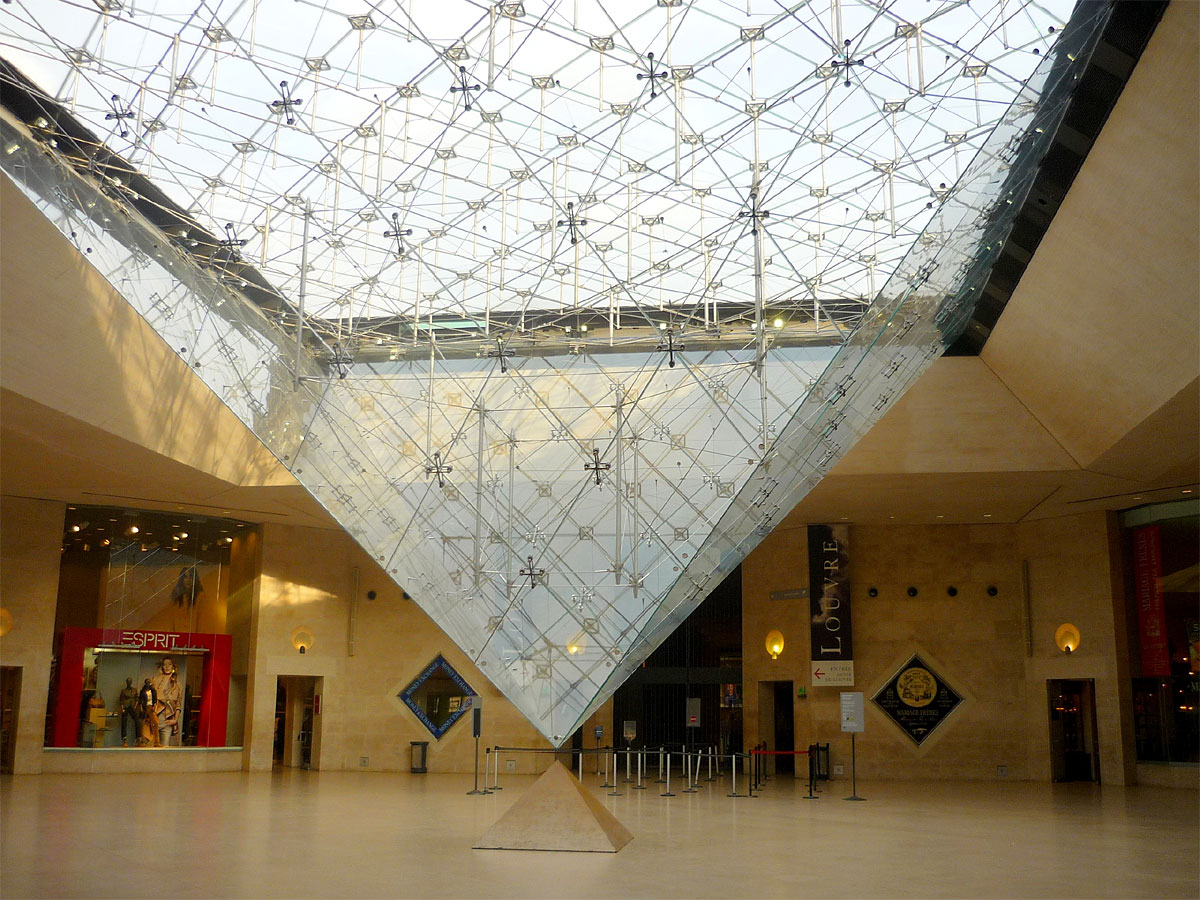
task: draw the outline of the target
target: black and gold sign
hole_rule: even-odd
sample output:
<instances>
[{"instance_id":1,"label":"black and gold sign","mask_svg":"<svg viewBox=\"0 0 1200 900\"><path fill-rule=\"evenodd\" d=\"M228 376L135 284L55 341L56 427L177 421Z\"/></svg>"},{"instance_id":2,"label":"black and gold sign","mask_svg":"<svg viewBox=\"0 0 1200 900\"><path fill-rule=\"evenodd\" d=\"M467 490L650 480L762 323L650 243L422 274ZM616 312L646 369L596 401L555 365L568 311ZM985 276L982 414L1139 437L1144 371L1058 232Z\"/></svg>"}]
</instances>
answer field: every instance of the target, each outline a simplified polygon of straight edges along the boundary
<instances>
[{"instance_id":1,"label":"black and gold sign","mask_svg":"<svg viewBox=\"0 0 1200 900\"><path fill-rule=\"evenodd\" d=\"M961 702L962 698L931 669L919 656L915 655L872 697L873 702L886 714L919 746Z\"/></svg>"}]
</instances>

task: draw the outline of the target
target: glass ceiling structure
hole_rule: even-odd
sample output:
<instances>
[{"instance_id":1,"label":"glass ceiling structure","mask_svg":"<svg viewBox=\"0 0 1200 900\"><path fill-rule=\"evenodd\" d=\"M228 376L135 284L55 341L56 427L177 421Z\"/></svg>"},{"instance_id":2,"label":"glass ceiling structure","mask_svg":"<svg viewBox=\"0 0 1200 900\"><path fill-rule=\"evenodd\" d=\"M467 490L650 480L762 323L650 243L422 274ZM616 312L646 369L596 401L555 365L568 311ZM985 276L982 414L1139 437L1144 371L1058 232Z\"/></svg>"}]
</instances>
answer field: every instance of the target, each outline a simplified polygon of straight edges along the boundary
<instances>
[{"instance_id":1,"label":"glass ceiling structure","mask_svg":"<svg viewBox=\"0 0 1200 900\"><path fill-rule=\"evenodd\" d=\"M279 0L17 0L0 10L5 85L29 92L48 113L4 118L4 170L554 745L562 742L785 515L962 330L1106 15L1107 6L1013 0L954 2L648 0L644 2L283 2Z\"/></svg>"}]
</instances>

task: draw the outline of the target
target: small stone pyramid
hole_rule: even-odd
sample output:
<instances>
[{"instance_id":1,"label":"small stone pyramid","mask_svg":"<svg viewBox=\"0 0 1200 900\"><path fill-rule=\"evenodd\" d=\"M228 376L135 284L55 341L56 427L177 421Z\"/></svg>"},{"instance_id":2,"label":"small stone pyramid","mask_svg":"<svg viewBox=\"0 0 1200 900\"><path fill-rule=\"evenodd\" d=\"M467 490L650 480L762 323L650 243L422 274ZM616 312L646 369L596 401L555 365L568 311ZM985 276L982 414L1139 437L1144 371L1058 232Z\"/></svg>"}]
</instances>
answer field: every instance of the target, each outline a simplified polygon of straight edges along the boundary
<instances>
[{"instance_id":1,"label":"small stone pyramid","mask_svg":"<svg viewBox=\"0 0 1200 900\"><path fill-rule=\"evenodd\" d=\"M617 852L634 837L560 762L556 761L474 845L475 849L541 850L600 852Z\"/></svg>"}]
</instances>

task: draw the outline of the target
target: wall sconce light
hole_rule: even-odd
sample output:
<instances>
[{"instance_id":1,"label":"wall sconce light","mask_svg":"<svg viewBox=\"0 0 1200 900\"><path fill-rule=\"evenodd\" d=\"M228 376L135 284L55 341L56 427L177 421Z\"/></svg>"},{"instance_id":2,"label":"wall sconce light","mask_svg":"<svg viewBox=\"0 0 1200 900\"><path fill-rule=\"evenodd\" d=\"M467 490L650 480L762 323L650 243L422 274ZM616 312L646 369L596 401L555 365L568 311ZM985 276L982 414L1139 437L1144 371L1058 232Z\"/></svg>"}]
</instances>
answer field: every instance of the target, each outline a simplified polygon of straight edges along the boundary
<instances>
[{"instance_id":1,"label":"wall sconce light","mask_svg":"<svg viewBox=\"0 0 1200 900\"><path fill-rule=\"evenodd\" d=\"M773 629L766 635L765 646L767 651L773 660L777 660L784 648L784 638L781 632L777 629Z\"/></svg>"},{"instance_id":2,"label":"wall sconce light","mask_svg":"<svg viewBox=\"0 0 1200 900\"><path fill-rule=\"evenodd\" d=\"M296 628L292 633L291 640L294 647L303 655L312 647L315 641L314 637L310 631L302 626Z\"/></svg>"},{"instance_id":3,"label":"wall sconce light","mask_svg":"<svg viewBox=\"0 0 1200 900\"><path fill-rule=\"evenodd\" d=\"M0 637L6 635L11 629L14 623L13 617L10 611L6 608L0 606Z\"/></svg>"},{"instance_id":4,"label":"wall sconce light","mask_svg":"<svg viewBox=\"0 0 1200 900\"><path fill-rule=\"evenodd\" d=\"M1078 648L1081 640L1080 630L1072 624L1068 623L1064 623L1057 628L1054 638L1056 644L1061 651L1069 655Z\"/></svg>"}]
</instances>

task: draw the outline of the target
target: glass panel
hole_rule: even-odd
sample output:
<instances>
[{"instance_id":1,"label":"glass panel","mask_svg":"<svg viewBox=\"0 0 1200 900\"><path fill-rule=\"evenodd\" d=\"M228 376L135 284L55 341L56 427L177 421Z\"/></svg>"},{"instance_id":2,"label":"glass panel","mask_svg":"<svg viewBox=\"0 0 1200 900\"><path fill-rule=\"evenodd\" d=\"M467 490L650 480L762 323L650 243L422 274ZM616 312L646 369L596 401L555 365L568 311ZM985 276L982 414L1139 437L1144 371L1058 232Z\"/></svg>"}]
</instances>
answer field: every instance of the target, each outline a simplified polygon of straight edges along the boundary
<instances>
[{"instance_id":1,"label":"glass panel","mask_svg":"<svg viewBox=\"0 0 1200 900\"><path fill-rule=\"evenodd\" d=\"M88 648L84 660L84 690L80 713L79 747L179 747L194 745L200 696L201 657L174 652L170 655L115 651L104 648Z\"/></svg>"}]
</instances>

